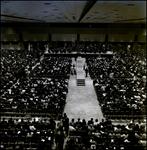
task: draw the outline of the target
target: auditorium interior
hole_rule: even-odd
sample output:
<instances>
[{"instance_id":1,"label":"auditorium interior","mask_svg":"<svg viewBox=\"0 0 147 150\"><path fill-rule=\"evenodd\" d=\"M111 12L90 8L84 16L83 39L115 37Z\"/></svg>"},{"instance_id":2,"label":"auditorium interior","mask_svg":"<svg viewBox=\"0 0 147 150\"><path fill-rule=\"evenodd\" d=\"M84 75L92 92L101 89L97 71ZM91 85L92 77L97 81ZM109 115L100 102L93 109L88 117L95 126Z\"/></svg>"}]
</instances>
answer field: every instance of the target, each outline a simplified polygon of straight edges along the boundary
<instances>
[{"instance_id":1,"label":"auditorium interior","mask_svg":"<svg viewBox=\"0 0 147 150\"><path fill-rule=\"evenodd\" d=\"M146 93L146 67L146 1L92 1L89 0L85 1L1 1L1 46L0 50L1 60L1 80L0 111L0 149L5 150L64 150L89 150L93 149L98 150L146 150L146 111L147 106Z\"/></svg>"}]
</instances>

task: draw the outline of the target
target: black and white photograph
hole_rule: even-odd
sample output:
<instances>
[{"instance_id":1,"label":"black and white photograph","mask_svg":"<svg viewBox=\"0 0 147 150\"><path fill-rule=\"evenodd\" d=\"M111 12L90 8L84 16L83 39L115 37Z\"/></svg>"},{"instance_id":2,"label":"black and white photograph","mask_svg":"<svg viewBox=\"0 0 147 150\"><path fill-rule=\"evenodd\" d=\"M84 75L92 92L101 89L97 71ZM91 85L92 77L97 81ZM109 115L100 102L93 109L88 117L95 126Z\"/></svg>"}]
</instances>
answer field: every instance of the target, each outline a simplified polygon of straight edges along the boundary
<instances>
[{"instance_id":1,"label":"black and white photograph","mask_svg":"<svg viewBox=\"0 0 147 150\"><path fill-rule=\"evenodd\" d=\"M147 145L146 128L147 101L146 96L147 91L146 86L146 71L147 67L146 60L146 1L129 1L121 0L117 1L95 0L76 0L30 1L9 1L1 0L1 39L0 56L1 62L0 80L1 86L0 93L0 149L3 150L132 150L146 150Z\"/></svg>"}]
</instances>

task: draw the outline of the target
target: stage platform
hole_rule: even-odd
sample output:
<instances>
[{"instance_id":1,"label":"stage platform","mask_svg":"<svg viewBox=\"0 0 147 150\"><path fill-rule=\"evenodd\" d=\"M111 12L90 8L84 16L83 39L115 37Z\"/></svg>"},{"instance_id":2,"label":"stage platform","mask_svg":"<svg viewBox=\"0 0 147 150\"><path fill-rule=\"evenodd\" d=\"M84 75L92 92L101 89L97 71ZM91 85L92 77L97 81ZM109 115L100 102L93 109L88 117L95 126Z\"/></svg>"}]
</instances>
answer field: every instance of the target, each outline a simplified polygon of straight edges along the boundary
<instances>
[{"instance_id":1,"label":"stage platform","mask_svg":"<svg viewBox=\"0 0 147 150\"><path fill-rule=\"evenodd\" d=\"M84 63L83 65L83 59L85 58L79 57L78 56L76 65L77 75L77 86L85 86L85 76L83 68Z\"/></svg>"},{"instance_id":2,"label":"stage platform","mask_svg":"<svg viewBox=\"0 0 147 150\"><path fill-rule=\"evenodd\" d=\"M49 53L45 52L44 55L44 57L51 57L49 56L56 57L73 57L77 58L80 57L84 58L89 57L96 57L101 56L102 57L113 58L114 54L110 53L112 54L102 53Z\"/></svg>"}]
</instances>

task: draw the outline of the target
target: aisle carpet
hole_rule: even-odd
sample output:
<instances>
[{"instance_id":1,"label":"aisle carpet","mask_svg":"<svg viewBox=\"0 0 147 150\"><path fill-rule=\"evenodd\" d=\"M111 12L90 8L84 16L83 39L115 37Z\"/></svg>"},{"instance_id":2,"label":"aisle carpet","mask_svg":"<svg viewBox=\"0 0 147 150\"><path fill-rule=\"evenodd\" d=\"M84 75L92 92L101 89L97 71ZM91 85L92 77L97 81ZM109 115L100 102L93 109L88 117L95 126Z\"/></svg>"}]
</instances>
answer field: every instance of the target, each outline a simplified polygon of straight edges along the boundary
<instances>
[{"instance_id":1,"label":"aisle carpet","mask_svg":"<svg viewBox=\"0 0 147 150\"><path fill-rule=\"evenodd\" d=\"M67 97L66 102L67 102L65 106L64 113L66 113L70 120L70 122L73 117L75 120L75 122L78 118L83 119L84 119L87 121L91 118L95 119L93 120L98 119L100 122L103 117L103 115L101 109L99 105L99 101L98 103L97 98L93 85L93 82L91 78L88 76L85 81L86 85L84 86L77 86L76 83L76 75L71 75L70 78L68 88L69 91Z\"/></svg>"}]
</instances>

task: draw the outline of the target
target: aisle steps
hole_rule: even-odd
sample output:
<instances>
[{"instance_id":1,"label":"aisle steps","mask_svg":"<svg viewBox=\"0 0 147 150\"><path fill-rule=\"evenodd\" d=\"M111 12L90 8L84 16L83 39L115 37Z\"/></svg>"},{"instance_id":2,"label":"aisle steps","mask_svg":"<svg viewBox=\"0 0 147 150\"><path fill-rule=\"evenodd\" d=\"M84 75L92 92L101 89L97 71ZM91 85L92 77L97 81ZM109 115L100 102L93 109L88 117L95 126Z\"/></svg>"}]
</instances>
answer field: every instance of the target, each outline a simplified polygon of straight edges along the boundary
<instances>
[{"instance_id":1,"label":"aisle steps","mask_svg":"<svg viewBox=\"0 0 147 150\"><path fill-rule=\"evenodd\" d=\"M77 86L85 86L85 79L77 79Z\"/></svg>"}]
</instances>

